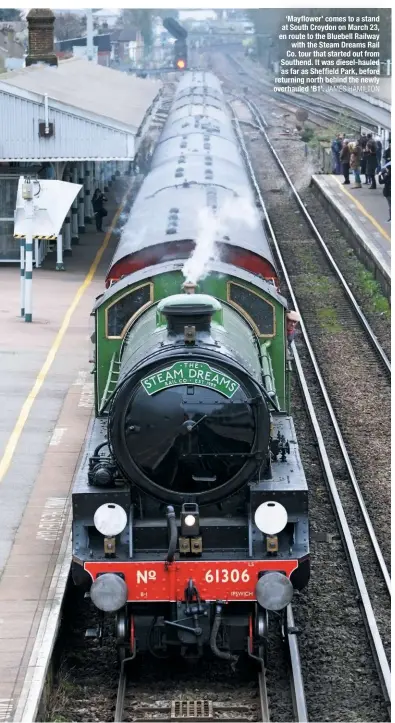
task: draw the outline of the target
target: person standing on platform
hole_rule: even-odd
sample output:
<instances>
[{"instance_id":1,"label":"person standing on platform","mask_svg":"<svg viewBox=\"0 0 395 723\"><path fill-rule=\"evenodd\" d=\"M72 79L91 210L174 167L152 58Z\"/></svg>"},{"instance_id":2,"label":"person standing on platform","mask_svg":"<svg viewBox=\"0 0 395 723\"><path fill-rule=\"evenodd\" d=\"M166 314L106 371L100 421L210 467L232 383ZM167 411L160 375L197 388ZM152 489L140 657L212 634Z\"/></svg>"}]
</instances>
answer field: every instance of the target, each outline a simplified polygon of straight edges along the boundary
<instances>
[{"instance_id":1,"label":"person standing on platform","mask_svg":"<svg viewBox=\"0 0 395 723\"><path fill-rule=\"evenodd\" d=\"M102 226L103 218L107 215L107 211L104 207L104 202L107 200L103 193L97 188L94 193L92 200L92 204L95 216L96 226L97 231L103 231Z\"/></svg>"},{"instance_id":2,"label":"person standing on platform","mask_svg":"<svg viewBox=\"0 0 395 723\"><path fill-rule=\"evenodd\" d=\"M37 174L39 178L52 180L55 179L55 172L52 163L48 162L43 162L41 166L38 170Z\"/></svg>"},{"instance_id":3,"label":"person standing on platform","mask_svg":"<svg viewBox=\"0 0 395 723\"><path fill-rule=\"evenodd\" d=\"M342 168L342 172L345 179L342 185L346 185L350 184L349 176L350 166L350 153L349 144L348 140L344 140L342 148L340 155L340 160Z\"/></svg>"},{"instance_id":4,"label":"person standing on platform","mask_svg":"<svg viewBox=\"0 0 395 723\"><path fill-rule=\"evenodd\" d=\"M384 185L383 192L384 196L387 200L389 208L389 217L388 222L392 221L391 220L391 163L390 160L382 170L379 176L379 184Z\"/></svg>"},{"instance_id":5,"label":"person standing on platform","mask_svg":"<svg viewBox=\"0 0 395 723\"><path fill-rule=\"evenodd\" d=\"M377 135L375 139L376 145L376 154L377 162L376 173L379 174L381 170L381 165L383 150L382 144L380 139Z\"/></svg>"},{"instance_id":6,"label":"person standing on platform","mask_svg":"<svg viewBox=\"0 0 395 723\"><path fill-rule=\"evenodd\" d=\"M383 157L385 161L385 163L387 163L391 161L391 140L389 140L389 144L388 147L384 153L384 155Z\"/></svg>"},{"instance_id":7,"label":"person standing on platform","mask_svg":"<svg viewBox=\"0 0 395 723\"><path fill-rule=\"evenodd\" d=\"M342 141L341 134L337 134L337 138L333 140L331 145L332 155L332 170L334 174L339 175L341 174L340 154L342 147Z\"/></svg>"},{"instance_id":8,"label":"person standing on platform","mask_svg":"<svg viewBox=\"0 0 395 723\"><path fill-rule=\"evenodd\" d=\"M350 162L350 167L354 173L355 182L353 188L358 189L362 187L360 173L362 150L357 140L351 149Z\"/></svg>"},{"instance_id":9,"label":"person standing on platform","mask_svg":"<svg viewBox=\"0 0 395 723\"><path fill-rule=\"evenodd\" d=\"M368 134L367 151L366 176L370 179L370 184L369 189L374 190L377 188L376 183L376 178L375 178L377 162L377 150L376 143L372 137L372 134Z\"/></svg>"},{"instance_id":10,"label":"person standing on platform","mask_svg":"<svg viewBox=\"0 0 395 723\"><path fill-rule=\"evenodd\" d=\"M363 133L360 138L359 140L359 144L361 147L361 174L365 174L365 184L368 184L368 180L366 176L366 164L367 152L366 148L367 142L367 138L365 133Z\"/></svg>"}]
</instances>

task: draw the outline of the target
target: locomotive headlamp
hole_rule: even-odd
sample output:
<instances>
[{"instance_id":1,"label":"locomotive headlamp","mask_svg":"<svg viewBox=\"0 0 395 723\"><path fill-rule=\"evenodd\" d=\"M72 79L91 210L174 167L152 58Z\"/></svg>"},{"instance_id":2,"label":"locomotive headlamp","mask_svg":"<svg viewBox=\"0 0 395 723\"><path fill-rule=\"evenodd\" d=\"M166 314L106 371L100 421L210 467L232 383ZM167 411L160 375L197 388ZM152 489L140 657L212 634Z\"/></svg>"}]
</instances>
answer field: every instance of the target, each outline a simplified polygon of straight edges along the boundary
<instances>
[{"instance_id":1,"label":"locomotive headlamp","mask_svg":"<svg viewBox=\"0 0 395 723\"><path fill-rule=\"evenodd\" d=\"M267 610L274 611L279 611L285 608L291 602L293 595L293 586L290 580L283 573L277 572L266 572L258 581L255 588L255 595L259 605Z\"/></svg>"},{"instance_id":2,"label":"locomotive headlamp","mask_svg":"<svg viewBox=\"0 0 395 723\"><path fill-rule=\"evenodd\" d=\"M276 535L284 529L288 520L288 515L284 506L274 501L270 501L260 504L255 513L255 523L259 530L263 533L271 536Z\"/></svg>"},{"instance_id":3,"label":"locomotive headlamp","mask_svg":"<svg viewBox=\"0 0 395 723\"><path fill-rule=\"evenodd\" d=\"M197 503L184 503L182 506L180 518L181 524L181 535L185 537L194 537L199 535L200 527L200 522L199 509Z\"/></svg>"},{"instance_id":4,"label":"locomotive headlamp","mask_svg":"<svg viewBox=\"0 0 395 723\"><path fill-rule=\"evenodd\" d=\"M113 573L106 573L99 576L92 584L90 591L90 596L93 603L98 609L104 612L114 612L122 608L127 603L127 587L125 581L120 577Z\"/></svg>"},{"instance_id":5,"label":"locomotive headlamp","mask_svg":"<svg viewBox=\"0 0 395 723\"><path fill-rule=\"evenodd\" d=\"M185 517L185 523L188 527L192 527L196 523L196 519L194 515L193 515L190 514Z\"/></svg>"},{"instance_id":6,"label":"locomotive headlamp","mask_svg":"<svg viewBox=\"0 0 395 723\"><path fill-rule=\"evenodd\" d=\"M121 533L125 529L127 522L127 515L124 509L120 505L113 503L108 503L100 506L96 511L94 515L94 523L95 527L100 533L106 537L113 537Z\"/></svg>"}]
</instances>

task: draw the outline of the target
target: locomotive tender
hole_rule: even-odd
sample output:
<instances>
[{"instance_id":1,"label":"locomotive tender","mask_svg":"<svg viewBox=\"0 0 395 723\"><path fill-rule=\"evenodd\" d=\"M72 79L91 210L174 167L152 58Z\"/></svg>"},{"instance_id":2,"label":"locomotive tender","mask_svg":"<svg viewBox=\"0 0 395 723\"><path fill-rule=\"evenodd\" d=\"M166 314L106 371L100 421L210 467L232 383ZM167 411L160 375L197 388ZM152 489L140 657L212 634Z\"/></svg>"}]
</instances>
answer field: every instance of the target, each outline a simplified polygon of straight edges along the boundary
<instances>
[{"instance_id":1,"label":"locomotive tender","mask_svg":"<svg viewBox=\"0 0 395 723\"><path fill-rule=\"evenodd\" d=\"M73 580L90 592L91 601L99 610L116 616L117 639L122 656L145 650L161 656L177 649L186 657L200 656L206 648L227 661L246 651L263 653L270 610L283 617L295 589L303 589L309 578L308 491L289 408L290 364L287 337L287 304L281 294L274 260L257 209L218 78L208 72L187 72L181 80L148 173L137 195L107 275L105 292L97 299L93 314L95 416L73 490ZM233 204L241 197L249 199L256 223L251 225L245 218L230 219L225 233L216 243L218 259L207 259L205 272L197 283L184 284L183 268L200 234L198 209L208 207L214 217L225 204Z\"/></svg>"}]
</instances>

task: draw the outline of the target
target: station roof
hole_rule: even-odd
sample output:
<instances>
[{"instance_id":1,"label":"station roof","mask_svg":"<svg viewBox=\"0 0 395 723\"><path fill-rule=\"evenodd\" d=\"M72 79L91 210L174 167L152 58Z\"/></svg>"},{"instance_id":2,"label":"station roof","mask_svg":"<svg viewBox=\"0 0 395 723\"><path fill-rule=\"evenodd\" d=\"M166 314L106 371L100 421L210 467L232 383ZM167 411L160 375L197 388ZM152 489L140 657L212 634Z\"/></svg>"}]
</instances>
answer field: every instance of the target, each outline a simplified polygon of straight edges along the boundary
<instances>
[{"instance_id":1,"label":"station roof","mask_svg":"<svg viewBox=\"0 0 395 723\"><path fill-rule=\"evenodd\" d=\"M41 64L0 75L0 116L2 120L2 132L0 138L0 159L17 161L48 160L101 160L112 159L127 160L134 157L136 145L136 136L162 85L158 80L138 78L88 61L84 58L72 58L59 62L58 67ZM53 124L53 132L50 137L40 137L39 124L45 122L45 97L46 93L48 97L48 121Z\"/></svg>"}]
</instances>

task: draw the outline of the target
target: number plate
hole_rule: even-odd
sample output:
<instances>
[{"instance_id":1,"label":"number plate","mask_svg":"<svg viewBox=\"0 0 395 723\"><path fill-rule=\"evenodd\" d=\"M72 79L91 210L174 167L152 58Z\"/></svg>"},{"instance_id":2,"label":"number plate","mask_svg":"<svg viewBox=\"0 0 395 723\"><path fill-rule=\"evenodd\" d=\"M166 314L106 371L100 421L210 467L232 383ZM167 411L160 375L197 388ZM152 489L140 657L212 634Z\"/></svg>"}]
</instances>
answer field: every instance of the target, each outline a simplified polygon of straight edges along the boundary
<instances>
[{"instance_id":1,"label":"number plate","mask_svg":"<svg viewBox=\"0 0 395 723\"><path fill-rule=\"evenodd\" d=\"M192 578L199 591L201 598L206 601L213 600L235 601L240 600L255 600L255 588L259 573L272 570L284 572L288 577L298 566L298 560L266 560L264 561L224 561L220 562L184 561L177 561L166 568L163 562L85 562L85 568L94 580L98 574L107 572L122 573L127 584L129 602L147 601L176 601L185 599L185 591L189 579Z\"/></svg>"}]
</instances>

